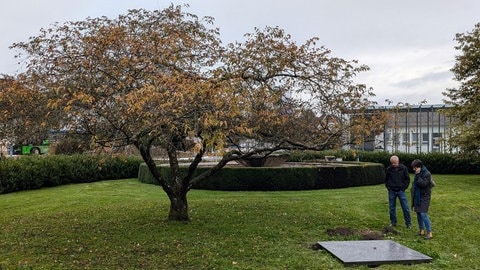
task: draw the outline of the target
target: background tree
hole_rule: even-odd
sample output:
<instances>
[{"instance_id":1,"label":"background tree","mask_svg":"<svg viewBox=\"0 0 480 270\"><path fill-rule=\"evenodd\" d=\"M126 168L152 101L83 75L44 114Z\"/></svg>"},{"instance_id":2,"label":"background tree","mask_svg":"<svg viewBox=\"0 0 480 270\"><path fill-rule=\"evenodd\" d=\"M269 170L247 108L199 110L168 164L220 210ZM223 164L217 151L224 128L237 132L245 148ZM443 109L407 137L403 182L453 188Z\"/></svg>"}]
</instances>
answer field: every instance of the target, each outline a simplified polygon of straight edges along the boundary
<instances>
[{"instance_id":1,"label":"background tree","mask_svg":"<svg viewBox=\"0 0 480 270\"><path fill-rule=\"evenodd\" d=\"M445 102L454 106L447 110L446 114L452 117L456 121L452 121L453 134L448 141L453 146L459 147L463 152L476 155L480 154L480 53L480 23L478 23L471 32L457 34L456 39L458 45L454 48L460 52L456 57L456 62L454 66L451 70L454 74L454 79L460 83L460 87L448 89L444 94L450 99Z\"/></svg>"},{"instance_id":2,"label":"background tree","mask_svg":"<svg viewBox=\"0 0 480 270\"><path fill-rule=\"evenodd\" d=\"M92 135L97 143L107 146L135 145L152 173L171 201L169 220L188 220L187 192L196 184L219 170L231 161L255 155L267 155L282 149L323 149L342 146L341 137L354 125L369 129L365 122L349 120L348 111L369 105L370 89L354 84L353 79L357 73L369 69L357 63L330 56L330 50L316 46L314 38L299 46L281 29L268 27L245 36L246 41L222 46L217 29L212 27L213 19L209 17L201 18L183 11L180 6L173 6L159 11L133 10L114 19L104 17L52 26L26 42L12 45L22 51L27 64L26 76L49 96L49 109L63 109L63 125ZM151 152L153 145L166 149L171 173L168 178L159 174ZM207 149L215 148L223 153L222 159L203 174L194 173ZM195 154L185 173L181 172L177 154L186 149ZM256 142L245 148L245 141Z\"/></svg>"},{"instance_id":3,"label":"background tree","mask_svg":"<svg viewBox=\"0 0 480 270\"><path fill-rule=\"evenodd\" d=\"M33 85L27 85L22 82L22 78L18 79L11 76L3 75L0 79L0 138L19 143L34 143L38 144L47 138L51 124L46 117L47 112L47 97L42 93Z\"/></svg>"}]
</instances>

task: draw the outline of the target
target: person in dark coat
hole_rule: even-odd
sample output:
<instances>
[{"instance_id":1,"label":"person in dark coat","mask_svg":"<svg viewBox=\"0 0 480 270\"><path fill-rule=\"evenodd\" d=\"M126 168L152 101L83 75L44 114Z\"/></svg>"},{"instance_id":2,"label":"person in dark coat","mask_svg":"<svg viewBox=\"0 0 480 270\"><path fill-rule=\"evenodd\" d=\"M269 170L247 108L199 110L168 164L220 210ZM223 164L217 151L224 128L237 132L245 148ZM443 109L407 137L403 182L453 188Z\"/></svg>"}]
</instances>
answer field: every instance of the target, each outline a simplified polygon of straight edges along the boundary
<instances>
[{"instance_id":1,"label":"person in dark coat","mask_svg":"<svg viewBox=\"0 0 480 270\"><path fill-rule=\"evenodd\" d=\"M414 171L415 175L413 184L411 190L413 211L417 213L417 219L419 227L419 235L425 236L425 239L429 239L433 238L432 232L432 228L428 213L431 198L432 178L431 174L423 164L421 160L415 159L412 163L412 167Z\"/></svg>"},{"instance_id":2,"label":"person in dark coat","mask_svg":"<svg viewBox=\"0 0 480 270\"><path fill-rule=\"evenodd\" d=\"M406 227L409 228L411 227L411 219L407 196L405 191L406 191L410 183L410 175L406 166L400 164L398 156L391 156L390 161L391 165L387 167L386 171L385 180L385 185L388 191L389 206L390 226L396 226L397 222L396 211L396 202L397 198L399 199L402 209Z\"/></svg>"}]
</instances>

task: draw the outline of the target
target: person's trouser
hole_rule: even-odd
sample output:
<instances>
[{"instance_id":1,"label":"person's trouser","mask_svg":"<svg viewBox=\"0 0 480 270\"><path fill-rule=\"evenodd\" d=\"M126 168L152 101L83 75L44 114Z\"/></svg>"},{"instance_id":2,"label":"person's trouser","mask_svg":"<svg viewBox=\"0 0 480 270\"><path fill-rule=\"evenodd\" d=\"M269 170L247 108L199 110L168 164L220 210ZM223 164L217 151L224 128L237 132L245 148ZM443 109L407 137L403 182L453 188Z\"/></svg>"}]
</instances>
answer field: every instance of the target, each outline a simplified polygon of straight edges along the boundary
<instances>
[{"instance_id":1,"label":"person's trouser","mask_svg":"<svg viewBox=\"0 0 480 270\"><path fill-rule=\"evenodd\" d=\"M411 219L407 196L405 191L395 191L389 190L389 208L390 220L392 225L396 225L397 223L396 210L396 200L398 196L401 205L406 226L409 227L411 226Z\"/></svg>"},{"instance_id":2,"label":"person's trouser","mask_svg":"<svg viewBox=\"0 0 480 270\"><path fill-rule=\"evenodd\" d=\"M420 230L424 229L428 233L432 231L431 227L431 223L428 214L425 212L417 212L417 219L419 227Z\"/></svg>"}]
</instances>

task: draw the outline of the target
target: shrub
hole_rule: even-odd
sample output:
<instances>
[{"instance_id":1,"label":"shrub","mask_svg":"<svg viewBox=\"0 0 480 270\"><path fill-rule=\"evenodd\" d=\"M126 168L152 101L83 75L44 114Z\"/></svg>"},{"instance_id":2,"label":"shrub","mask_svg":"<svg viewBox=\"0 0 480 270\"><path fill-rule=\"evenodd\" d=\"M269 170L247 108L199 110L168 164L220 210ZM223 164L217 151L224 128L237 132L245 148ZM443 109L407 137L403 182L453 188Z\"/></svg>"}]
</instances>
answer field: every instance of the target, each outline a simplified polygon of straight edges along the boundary
<instances>
[{"instance_id":1,"label":"shrub","mask_svg":"<svg viewBox=\"0 0 480 270\"><path fill-rule=\"evenodd\" d=\"M430 171L431 173L442 174L480 174L480 159L476 158L471 158L456 154L436 153L422 153L418 154L408 153L390 153L382 151L375 151L371 152L367 151L361 151L341 150L335 151L331 150L329 151L321 151L317 152L311 151L300 152L295 152L290 155L289 162L312 161L324 160L326 156L333 156L342 158L345 161L354 161L358 157L360 161L376 163L381 163L386 167L390 164L389 160L392 154L397 155L402 163L412 172L410 164L415 159L420 159Z\"/></svg>"},{"instance_id":2,"label":"shrub","mask_svg":"<svg viewBox=\"0 0 480 270\"><path fill-rule=\"evenodd\" d=\"M126 156L118 155L114 156L104 155L74 155L70 156L60 155L48 155L46 156L24 156L16 158L8 158L0 160L0 194L24 190L36 189L44 187L56 186L64 184L90 182L105 180L122 179L136 177L138 173L138 168L141 162L140 158L132 156Z\"/></svg>"},{"instance_id":3,"label":"shrub","mask_svg":"<svg viewBox=\"0 0 480 270\"><path fill-rule=\"evenodd\" d=\"M288 190L303 190L350 187L354 186L371 185L382 183L385 175L384 166L380 164L349 162L344 163L336 162L327 164L323 163L311 164L302 164L302 166L262 167L250 167L228 166L223 168L214 175L197 184L194 188L199 189L236 191L259 190L267 191ZM139 180L144 183L157 184L150 172L145 164L141 164L138 176ZM158 165L160 173L163 177L169 177L170 167L163 165ZM200 167L197 172L197 175L208 169ZM181 171L185 174L187 169L186 167L181 167Z\"/></svg>"}]
</instances>

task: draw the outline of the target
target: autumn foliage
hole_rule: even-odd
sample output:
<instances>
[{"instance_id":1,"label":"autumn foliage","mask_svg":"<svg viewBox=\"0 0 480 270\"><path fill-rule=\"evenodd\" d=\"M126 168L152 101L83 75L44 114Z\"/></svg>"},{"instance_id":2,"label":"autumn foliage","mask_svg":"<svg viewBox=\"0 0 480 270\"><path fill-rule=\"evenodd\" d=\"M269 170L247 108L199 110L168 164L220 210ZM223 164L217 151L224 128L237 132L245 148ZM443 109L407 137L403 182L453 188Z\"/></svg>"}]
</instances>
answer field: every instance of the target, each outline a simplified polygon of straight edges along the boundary
<instances>
[{"instance_id":1,"label":"autumn foliage","mask_svg":"<svg viewBox=\"0 0 480 270\"><path fill-rule=\"evenodd\" d=\"M471 31L464 33L460 33L456 34L456 41L459 43L455 47L458 53L454 67L450 70L454 73L454 79L459 83L459 87L448 89L444 94L450 99L445 102L454 107L450 110L446 110L446 114L454 119L451 124L454 131L449 140L450 144L455 147L460 147L462 154L472 155L476 157L480 157L480 112L479 114L480 103L480 23L477 23Z\"/></svg>"},{"instance_id":2,"label":"autumn foliage","mask_svg":"<svg viewBox=\"0 0 480 270\"><path fill-rule=\"evenodd\" d=\"M45 95L40 92L38 88L24 84L19 80L13 77L4 75L0 79L0 138L5 139L11 139L15 138L17 142L34 143L38 143L42 141L48 132L49 123L45 117L47 114L47 99Z\"/></svg>"},{"instance_id":3,"label":"autumn foliage","mask_svg":"<svg viewBox=\"0 0 480 270\"><path fill-rule=\"evenodd\" d=\"M280 28L254 29L253 33L245 34L245 41L223 45L213 19L209 17L201 18L183 11L181 7L173 6L157 11L133 10L114 19L104 17L53 25L28 41L14 44L13 48L20 50L19 58L25 59L27 69L24 75L48 97L48 110L61 110L62 126L91 134L97 143L108 146L135 145L152 173L171 200L170 220L188 220L187 193L193 185L216 172L230 161L253 155L266 155L281 149L309 149L320 150L340 147L344 144L358 142L348 131L353 129L368 131L367 121L350 121L349 116L354 109L359 111L370 104L371 89L353 82L353 78L360 72L367 71L368 67L332 56L329 50L316 44L319 39L313 38L299 45ZM168 178L158 174L151 152L153 145L166 149L172 175ZM223 158L208 171L193 177L195 171L208 148L221 152ZM191 150L194 158L184 173L179 169L178 151Z\"/></svg>"}]
</instances>

